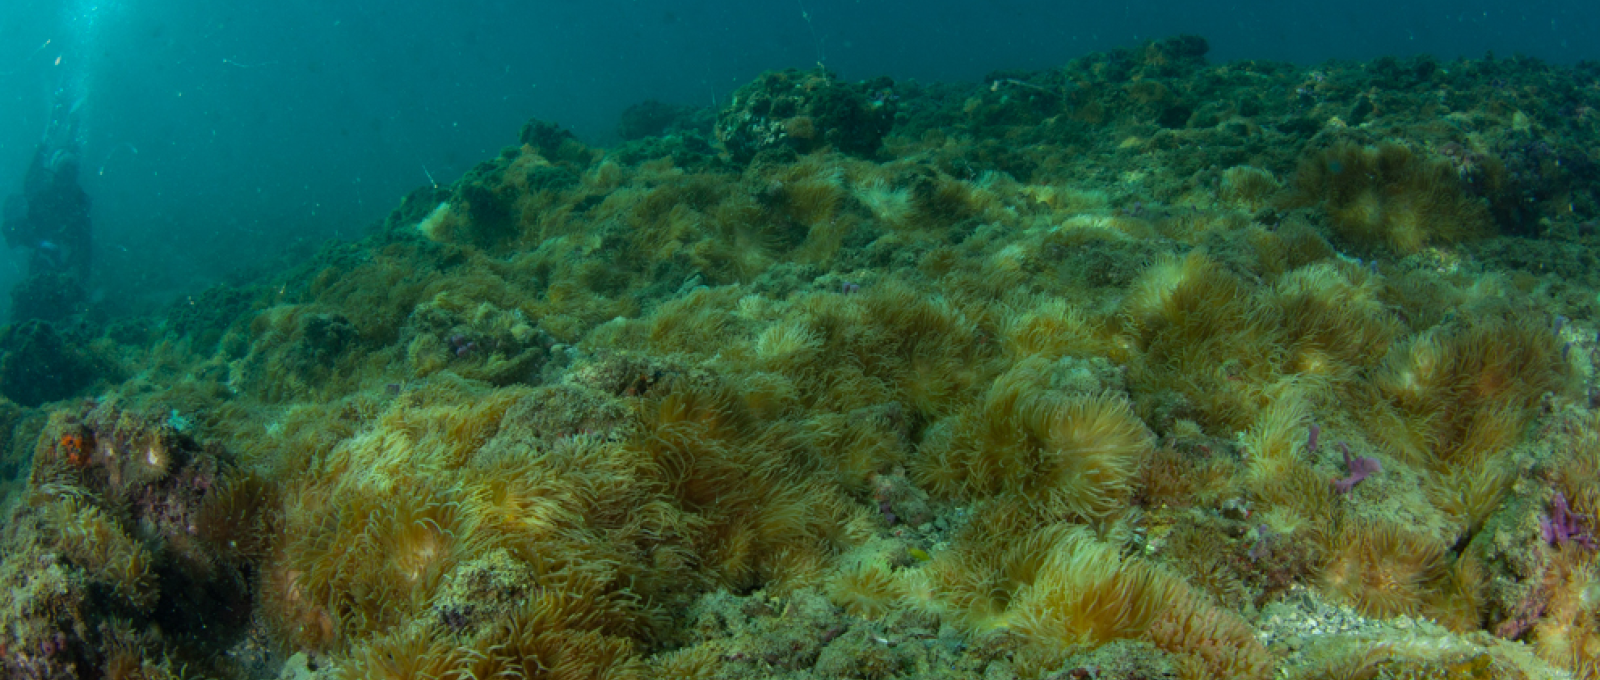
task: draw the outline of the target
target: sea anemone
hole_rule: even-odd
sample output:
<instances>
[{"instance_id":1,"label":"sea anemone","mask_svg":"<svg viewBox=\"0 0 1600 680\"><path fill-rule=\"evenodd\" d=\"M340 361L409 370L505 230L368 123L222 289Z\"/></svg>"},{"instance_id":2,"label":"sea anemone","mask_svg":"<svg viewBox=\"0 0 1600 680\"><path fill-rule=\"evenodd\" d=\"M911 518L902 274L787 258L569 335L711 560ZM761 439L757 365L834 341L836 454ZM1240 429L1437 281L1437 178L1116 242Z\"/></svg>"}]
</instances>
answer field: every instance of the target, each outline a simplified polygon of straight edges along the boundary
<instances>
[{"instance_id":1,"label":"sea anemone","mask_svg":"<svg viewBox=\"0 0 1600 680\"><path fill-rule=\"evenodd\" d=\"M1096 646L1117 639L1141 636L1187 589L1179 578L1143 561L1120 558L1114 547L1097 541L1087 531L1074 527L1053 531L1054 538L1032 578L1025 580L1003 618L1005 625L1037 644L1056 646Z\"/></svg>"},{"instance_id":2,"label":"sea anemone","mask_svg":"<svg viewBox=\"0 0 1600 680\"><path fill-rule=\"evenodd\" d=\"M112 517L98 507L79 500L65 500L50 505L49 522L59 534L59 546L69 560L86 572L93 581L109 587L120 599L138 609L147 610L156 603L159 593L155 558L142 544L124 531Z\"/></svg>"},{"instance_id":3,"label":"sea anemone","mask_svg":"<svg viewBox=\"0 0 1600 680\"><path fill-rule=\"evenodd\" d=\"M1382 246L1402 256L1412 254L1428 246L1450 244L1487 235L1494 229L1486 203L1465 193L1458 174L1449 161L1426 156L1405 145L1391 142L1366 147L1344 142L1321 150L1309 152L1300 164L1295 177L1296 194L1289 202L1295 206L1320 204L1337 232L1345 238L1366 248Z\"/></svg>"},{"instance_id":4,"label":"sea anemone","mask_svg":"<svg viewBox=\"0 0 1600 680\"><path fill-rule=\"evenodd\" d=\"M1268 206L1274 197L1282 188L1282 184L1268 171L1250 166L1236 166L1223 171L1218 188L1218 198L1231 206L1251 213L1255 213Z\"/></svg>"},{"instance_id":5,"label":"sea anemone","mask_svg":"<svg viewBox=\"0 0 1600 680\"><path fill-rule=\"evenodd\" d=\"M830 600L853 615L868 619L876 619L887 613L905 597L904 588L888 564L879 559L862 558L853 560L841 568L828 582L827 593Z\"/></svg>"},{"instance_id":6,"label":"sea anemone","mask_svg":"<svg viewBox=\"0 0 1600 680\"><path fill-rule=\"evenodd\" d=\"M516 677L589 678L623 680L644 677L645 666L635 650L634 641L604 631L604 619L596 615L606 607L588 598L554 589L545 589L538 592L496 629L478 635L466 645L472 660L466 663L467 677L476 678Z\"/></svg>"},{"instance_id":7,"label":"sea anemone","mask_svg":"<svg viewBox=\"0 0 1600 680\"><path fill-rule=\"evenodd\" d=\"M269 553L273 537L277 534L282 511L278 485L257 474L246 473L224 478L204 498L194 520L195 531L215 554L230 562L253 561L265 558Z\"/></svg>"},{"instance_id":8,"label":"sea anemone","mask_svg":"<svg viewBox=\"0 0 1600 680\"><path fill-rule=\"evenodd\" d=\"M428 624L420 624L398 629L368 641L346 658L336 663L333 675L339 680L464 680L468 677L464 663L472 658L453 643L448 635Z\"/></svg>"},{"instance_id":9,"label":"sea anemone","mask_svg":"<svg viewBox=\"0 0 1600 680\"><path fill-rule=\"evenodd\" d=\"M1019 494L1061 513L1102 520L1122 506L1142 466L1154 451L1154 438L1124 397L1115 394L1071 395L1051 390L1051 362L1035 357L1020 362L992 384L983 402L935 424L928 433L913 468L919 483L940 494L978 499L1003 492Z\"/></svg>"},{"instance_id":10,"label":"sea anemone","mask_svg":"<svg viewBox=\"0 0 1600 680\"><path fill-rule=\"evenodd\" d=\"M1365 615L1377 617L1416 615L1422 612L1432 585L1448 576L1447 546L1441 540L1418 533L1388 520L1358 520L1348 523L1339 541L1339 547L1323 570L1323 585L1329 591L1350 602Z\"/></svg>"}]
</instances>

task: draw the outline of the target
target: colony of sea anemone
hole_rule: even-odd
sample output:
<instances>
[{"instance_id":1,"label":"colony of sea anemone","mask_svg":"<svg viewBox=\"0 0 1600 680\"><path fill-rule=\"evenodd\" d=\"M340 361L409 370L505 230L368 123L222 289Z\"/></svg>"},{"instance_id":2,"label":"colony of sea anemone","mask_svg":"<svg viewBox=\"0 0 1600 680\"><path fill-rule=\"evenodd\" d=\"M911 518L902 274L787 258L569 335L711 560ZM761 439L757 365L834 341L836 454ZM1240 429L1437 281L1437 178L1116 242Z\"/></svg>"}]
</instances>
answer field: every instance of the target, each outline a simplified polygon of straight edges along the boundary
<instances>
[{"instance_id":1,"label":"colony of sea anemone","mask_svg":"<svg viewBox=\"0 0 1600 680\"><path fill-rule=\"evenodd\" d=\"M1393 63L1308 69L1264 62L1205 65L1203 41L1187 36L970 84L842 83L825 71L767 73L728 103L602 150L540 120L453 185L414 191L375 232L254 282L204 293L208 310L174 309L165 342L111 328L79 350L101 382L0 391L29 398L0 407L11 493L3 537L0 666L15 677L265 677L314 672L341 678L912 677L1599 677L1600 420L1594 415L1600 280L1585 273L1600 205L1573 190L1600 144L1536 99L1488 84L1510 76L1576 101L1596 98L1572 71L1519 62ZM1548 150L1570 170L1502 176ZM0 341L13 363L31 346ZM1436 124L1446 90L1452 125Z\"/></svg>"}]
</instances>

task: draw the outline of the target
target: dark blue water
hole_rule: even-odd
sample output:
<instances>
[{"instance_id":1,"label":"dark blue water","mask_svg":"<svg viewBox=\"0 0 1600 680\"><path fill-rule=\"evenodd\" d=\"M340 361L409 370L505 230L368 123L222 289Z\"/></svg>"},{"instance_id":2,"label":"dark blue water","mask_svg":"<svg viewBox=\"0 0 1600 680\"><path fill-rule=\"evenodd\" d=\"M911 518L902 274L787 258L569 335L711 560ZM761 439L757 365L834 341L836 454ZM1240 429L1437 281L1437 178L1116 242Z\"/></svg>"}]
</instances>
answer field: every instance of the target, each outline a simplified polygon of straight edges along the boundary
<instances>
[{"instance_id":1,"label":"dark blue water","mask_svg":"<svg viewBox=\"0 0 1600 680\"><path fill-rule=\"evenodd\" d=\"M268 3L203 0L0 0L0 191L12 193L49 117L52 91L76 81L83 93L84 184L95 199L96 287L106 294L153 300L192 291L275 254L307 249L330 237L353 238L393 207L405 191L430 181L447 182L515 140L517 129L530 116L560 122L590 143L608 144L621 109L646 98L709 106L763 70L824 64L843 76L975 80L998 68L1049 68L1084 53L1185 32L1208 38L1212 60L1267 59L1301 62L1429 53L1445 58L1522 54L1561 63L1600 58L1600 3L1586 2L1185 2L894 2L847 0L747 2L453 2L294 0ZM0 291L22 275L15 253L0 263Z\"/></svg>"}]
</instances>

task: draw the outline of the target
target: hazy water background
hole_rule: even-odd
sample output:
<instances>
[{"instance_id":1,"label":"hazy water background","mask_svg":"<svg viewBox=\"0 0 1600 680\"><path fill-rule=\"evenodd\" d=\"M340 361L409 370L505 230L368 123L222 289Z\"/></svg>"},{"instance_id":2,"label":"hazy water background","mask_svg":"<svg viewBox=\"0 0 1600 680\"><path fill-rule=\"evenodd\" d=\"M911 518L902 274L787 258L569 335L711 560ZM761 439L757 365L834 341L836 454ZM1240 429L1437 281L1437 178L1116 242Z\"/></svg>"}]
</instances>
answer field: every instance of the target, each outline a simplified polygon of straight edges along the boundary
<instances>
[{"instance_id":1,"label":"hazy water background","mask_svg":"<svg viewBox=\"0 0 1600 680\"><path fill-rule=\"evenodd\" d=\"M1600 3L1571 1L1419 2L1102 2L774 0L768 2L296 0L253 2L202 0L0 0L0 192L13 193L47 118L51 94L64 80L81 76L85 92L85 186L95 199L97 290L147 304L194 291L276 254L308 251L326 238L357 238L407 191L430 181L447 182L514 141L518 128L529 116L560 122L589 143L609 144L621 109L647 98L709 106L763 70L824 64L849 80L881 75L922 80L975 80L998 68L1050 68L1078 55L1181 33L1206 36L1213 60L1266 59L1302 62L1430 53L1445 58L1522 54L1560 63L1600 58ZM19 252L0 259L0 293L21 274Z\"/></svg>"}]
</instances>

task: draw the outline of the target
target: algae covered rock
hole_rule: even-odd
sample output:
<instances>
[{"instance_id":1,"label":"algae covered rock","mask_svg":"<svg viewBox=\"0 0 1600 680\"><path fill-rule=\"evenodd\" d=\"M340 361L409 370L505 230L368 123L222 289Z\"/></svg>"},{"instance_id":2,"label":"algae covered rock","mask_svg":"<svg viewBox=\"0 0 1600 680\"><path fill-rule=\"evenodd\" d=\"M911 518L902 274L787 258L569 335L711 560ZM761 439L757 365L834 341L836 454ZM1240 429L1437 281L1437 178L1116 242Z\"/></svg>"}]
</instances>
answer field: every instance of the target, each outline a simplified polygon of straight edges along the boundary
<instances>
[{"instance_id":1,"label":"algae covered rock","mask_svg":"<svg viewBox=\"0 0 1600 680\"><path fill-rule=\"evenodd\" d=\"M524 124L519 133L519 142L535 151L550 162L556 164L566 163L585 165L592 159L593 151L583 144L569 131L557 124L534 118Z\"/></svg>"},{"instance_id":2,"label":"algae covered rock","mask_svg":"<svg viewBox=\"0 0 1600 680\"><path fill-rule=\"evenodd\" d=\"M712 126L712 109L643 104L624 116L621 146L598 150L540 120L454 183L415 190L367 240L331 246L287 273L241 276L156 319L88 332L94 313L0 332L19 371L55 351L97 356L137 376L46 409L0 401L0 473L31 470L21 502L0 508L0 676L158 677L161 664L213 678L766 677L1220 678L1411 677L1542 678L1590 673L1599 657L1600 395L1596 247L1594 73L1490 62L1385 61L1306 68L1260 61L1207 65L1204 40L1184 36L960 84L842 83L824 70L770 72L742 90ZM1339 490L1353 460L1382 461L1358 487Z\"/></svg>"},{"instance_id":3,"label":"algae covered rock","mask_svg":"<svg viewBox=\"0 0 1600 680\"><path fill-rule=\"evenodd\" d=\"M631 141L688 132L702 132L709 133L711 129L710 109L665 103L653 98L628 107L620 115L617 130L618 137L626 141Z\"/></svg>"},{"instance_id":4,"label":"algae covered rock","mask_svg":"<svg viewBox=\"0 0 1600 680\"><path fill-rule=\"evenodd\" d=\"M166 317L167 327L177 336L191 338L191 346L197 351L203 353L214 352L229 327L250 312L257 304L257 291L247 288L237 288L222 283L209 288L197 295L188 297L173 304Z\"/></svg>"},{"instance_id":5,"label":"algae covered rock","mask_svg":"<svg viewBox=\"0 0 1600 680\"><path fill-rule=\"evenodd\" d=\"M505 310L488 303L478 303L456 296L444 294L419 305L405 331L408 360L416 377L423 377L447 369L469 379L484 381L497 386L538 382L540 370L550 358L550 349L556 342L519 310Z\"/></svg>"},{"instance_id":6,"label":"algae covered rock","mask_svg":"<svg viewBox=\"0 0 1600 680\"><path fill-rule=\"evenodd\" d=\"M92 384L101 377L109 377L109 365L84 346L61 334L47 321L31 320L0 330L0 393L22 405L35 406L69 397Z\"/></svg>"},{"instance_id":7,"label":"algae covered rock","mask_svg":"<svg viewBox=\"0 0 1600 680\"><path fill-rule=\"evenodd\" d=\"M891 79L883 77L855 84L840 83L835 75L825 70L801 71L790 69L765 73L735 92L732 103L719 114L715 128L718 139L735 162L747 163L763 150L787 149L803 155L828 146L856 156L873 156L893 125L897 100Z\"/></svg>"},{"instance_id":8,"label":"algae covered rock","mask_svg":"<svg viewBox=\"0 0 1600 680\"><path fill-rule=\"evenodd\" d=\"M9 505L0 537L0 580L7 594L0 603L7 630L0 645L11 652L0 663L0 675L9 678L171 677L164 652L174 640L183 639L213 655L239 637L250 618L250 574L219 562L210 542L196 540L203 501L216 489L224 451L196 440L192 418L158 404L110 397L85 401L53 413L34 444L27 502ZM248 527L236 522L228 529L239 536Z\"/></svg>"},{"instance_id":9,"label":"algae covered rock","mask_svg":"<svg viewBox=\"0 0 1600 680\"><path fill-rule=\"evenodd\" d=\"M83 311L88 307L88 297L80 281L74 276L64 273L42 273L27 278L17 284L11 292L12 302L12 318L18 320L33 319L58 320Z\"/></svg>"}]
</instances>

